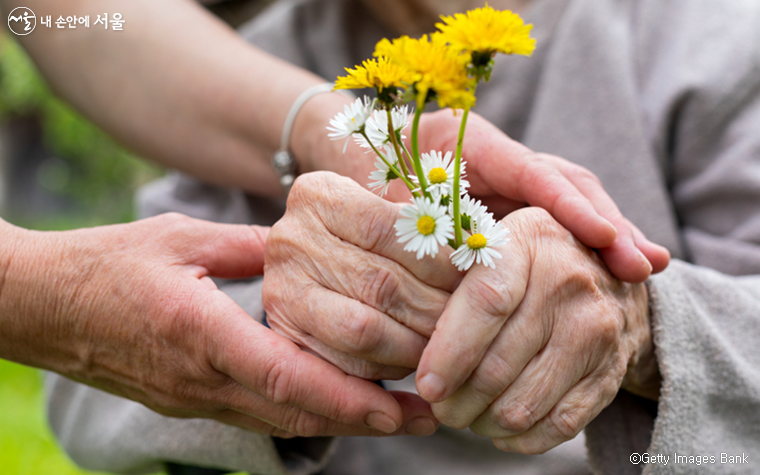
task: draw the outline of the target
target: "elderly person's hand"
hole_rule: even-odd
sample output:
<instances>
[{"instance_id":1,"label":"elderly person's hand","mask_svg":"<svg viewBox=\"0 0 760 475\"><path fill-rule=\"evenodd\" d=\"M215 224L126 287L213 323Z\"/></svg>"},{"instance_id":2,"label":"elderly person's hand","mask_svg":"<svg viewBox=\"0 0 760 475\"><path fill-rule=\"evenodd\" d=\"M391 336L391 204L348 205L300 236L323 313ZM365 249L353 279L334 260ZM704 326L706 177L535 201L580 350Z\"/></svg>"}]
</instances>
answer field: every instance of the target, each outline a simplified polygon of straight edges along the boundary
<instances>
[{"instance_id":1,"label":"elderly person's hand","mask_svg":"<svg viewBox=\"0 0 760 475\"><path fill-rule=\"evenodd\" d=\"M417 388L422 396L433 403L434 413L442 423L459 428L469 427L475 432L492 438L499 449L528 453L540 453L576 436L614 397L620 387L644 396L658 398L659 379L648 320L648 298L644 285L623 283L608 273L595 253L581 244L546 212L537 208L527 208L508 215L502 222L512 231L512 241L498 248L503 256L494 269L477 265L469 271L450 299L423 354L417 373Z\"/></svg>"},{"instance_id":2,"label":"elderly person's hand","mask_svg":"<svg viewBox=\"0 0 760 475\"><path fill-rule=\"evenodd\" d=\"M666 249L647 240L643 233L622 215L595 175L586 169L559 157L535 152L511 139L495 126L476 114L470 113L465 135L463 157L466 162L467 178L471 184L470 195L483 201L498 218L527 204L545 209L586 246L599 249L599 253L612 274L626 282L644 282L652 272L663 271L669 262L669 253ZM455 150L461 117L454 117L449 110L423 114L420 124L421 151L434 150ZM610 233L607 222L612 224L617 233Z\"/></svg>"},{"instance_id":3,"label":"elderly person's hand","mask_svg":"<svg viewBox=\"0 0 760 475\"><path fill-rule=\"evenodd\" d=\"M55 233L28 231L0 222L0 357L55 371L74 379L137 401L165 415L180 417L206 417L274 436L381 435L388 432L405 433L409 422L419 417L435 429L429 405L414 395L390 394L372 383L349 375L325 361L299 349L296 345L252 319L214 284L209 277L240 278L261 274L264 263L264 245L268 229L254 226L216 224L171 214L127 224Z\"/></svg>"},{"instance_id":4,"label":"elderly person's hand","mask_svg":"<svg viewBox=\"0 0 760 475\"><path fill-rule=\"evenodd\" d=\"M273 329L330 361L348 373L369 379L400 379L413 371L444 307L460 277L444 249L435 257L418 260L399 243L394 225L401 206L378 198L349 179L328 172L316 172L300 176L291 190L286 214L272 229L268 237L263 295L268 321Z\"/></svg>"}]
</instances>

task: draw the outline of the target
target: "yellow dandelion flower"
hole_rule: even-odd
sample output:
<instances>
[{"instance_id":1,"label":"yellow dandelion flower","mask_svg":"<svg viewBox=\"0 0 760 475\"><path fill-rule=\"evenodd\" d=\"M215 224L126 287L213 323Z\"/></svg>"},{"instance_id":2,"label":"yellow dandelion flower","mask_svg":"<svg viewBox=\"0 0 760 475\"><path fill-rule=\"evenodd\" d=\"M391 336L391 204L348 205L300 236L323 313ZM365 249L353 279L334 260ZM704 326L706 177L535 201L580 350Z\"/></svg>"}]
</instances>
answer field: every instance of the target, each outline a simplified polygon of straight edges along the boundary
<instances>
[{"instance_id":1,"label":"yellow dandelion flower","mask_svg":"<svg viewBox=\"0 0 760 475\"><path fill-rule=\"evenodd\" d=\"M474 103L474 93L469 92L474 84L467 74L467 58L451 49L443 38L436 34L429 37L425 35L418 39L403 36L392 41L385 39L381 40L376 46L374 56L388 57L392 63L398 64L401 68L412 72L412 79L417 95L418 107L424 107L424 101L430 97L435 97L441 107L470 108Z\"/></svg>"},{"instance_id":2,"label":"yellow dandelion flower","mask_svg":"<svg viewBox=\"0 0 760 475\"><path fill-rule=\"evenodd\" d=\"M390 62L388 58L384 57L379 57L381 58L365 60L361 66L356 66L355 69L345 68L349 75L337 78L334 89L358 89L370 87L376 89L379 93L388 88L395 88L403 87L411 82L413 78L410 72L402 67L398 64Z\"/></svg>"},{"instance_id":3,"label":"yellow dandelion flower","mask_svg":"<svg viewBox=\"0 0 760 475\"><path fill-rule=\"evenodd\" d=\"M444 23L437 23L436 26L443 35L448 43L458 51L463 51L471 53L488 54L500 53L509 54L531 55L535 48L535 39L529 37L533 25L526 25L519 15L508 10L501 11L493 9L487 3L484 7L468 11L464 14L458 13L453 16L440 16Z\"/></svg>"}]
</instances>

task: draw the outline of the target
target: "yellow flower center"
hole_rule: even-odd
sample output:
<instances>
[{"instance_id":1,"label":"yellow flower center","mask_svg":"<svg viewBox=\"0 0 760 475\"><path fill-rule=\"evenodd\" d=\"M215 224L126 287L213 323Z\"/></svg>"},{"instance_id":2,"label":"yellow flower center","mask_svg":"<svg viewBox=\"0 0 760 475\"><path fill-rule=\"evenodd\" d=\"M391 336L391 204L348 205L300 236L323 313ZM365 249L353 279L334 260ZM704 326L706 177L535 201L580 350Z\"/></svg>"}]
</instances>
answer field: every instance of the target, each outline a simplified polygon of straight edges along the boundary
<instances>
[{"instance_id":1,"label":"yellow flower center","mask_svg":"<svg viewBox=\"0 0 760 475\"><path fill-rule=\"evenodd\" d=\"M447 178L446 172L442 167L437 167L430 170L429 175L429 179L432 184L438 184L446 182Z\"/></svg>"},{"instance_id":2,"label":"yellow flower center","mask_svg":"<svg viewBox=\"0 0 760 475\"><path fill-rule=\"evenodd\" d=\"M486 247L487 243L486 238L481 234L477 233L472 235L467 239L466 243L469 248L477 250ZM419 228L419 223L418 226Z\"/></svg>"},{"instance_id":3,"label":"yellow flower center","mask_svg":"<svg viewBox=\"0 0 760 475\"><path fill-rule=\"evenodd\" d=\"M423 216L418 219L417 226L418 231L423 235L429 235L433 233L435 229L436 224L434 219L429 216Z\"/></svg>"}]
</instances>

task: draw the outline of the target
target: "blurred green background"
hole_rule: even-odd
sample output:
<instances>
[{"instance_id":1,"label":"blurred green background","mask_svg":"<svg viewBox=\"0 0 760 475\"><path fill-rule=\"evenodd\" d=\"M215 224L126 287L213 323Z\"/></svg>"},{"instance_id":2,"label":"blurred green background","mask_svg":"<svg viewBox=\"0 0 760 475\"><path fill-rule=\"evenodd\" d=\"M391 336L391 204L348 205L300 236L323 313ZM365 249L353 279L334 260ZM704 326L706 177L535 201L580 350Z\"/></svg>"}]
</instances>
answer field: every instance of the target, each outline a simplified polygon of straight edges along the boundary
<instances>
[{"instance_id":1,"label":"blurred green background","mask_svg":"<svg viewBox=\"0 0 760 475\"><path fill-rule=\"evenodd\" d=\"M120 147L106 135L52 95L29 58L13 38L5 35L0 37L0 141L2 148L0 159L0 178L1 182L0 214L6 220L25 227L39 229L64 229L127 221L133 218L132 199L135 188L160 175L160 169L139 159Z\"/></svg>"},{"instance_id":2,"label":"blurred green background","mask_svg":"<svg viewBox=\"0 0 760 475\"><path fill-rule=\"evenodd\" d=\"M117 145L107 136L53 96L37 72L33 64L14 39L4 35L0 37L0 217L19 226L43 230L60 230L129 221L133 219L132 198L137 187L161 175L159 168L140 160ZM41 373L37 370L0 360L0 473L5 475L76 475L91 473L78 469L59 448L45 421Z\"/></svg>"}]
</instances>

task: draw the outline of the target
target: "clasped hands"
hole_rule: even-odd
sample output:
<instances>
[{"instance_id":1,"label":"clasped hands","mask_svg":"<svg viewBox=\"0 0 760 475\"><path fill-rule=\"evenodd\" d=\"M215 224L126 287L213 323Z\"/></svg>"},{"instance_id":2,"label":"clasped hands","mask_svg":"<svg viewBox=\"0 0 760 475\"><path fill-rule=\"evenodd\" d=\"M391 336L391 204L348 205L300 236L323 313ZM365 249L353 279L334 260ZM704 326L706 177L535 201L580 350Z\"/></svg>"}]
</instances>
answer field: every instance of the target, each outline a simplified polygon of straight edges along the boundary
<instances>
[{"instance_id":1,"label":"clasped hands","mask_svg":"<svg viewBox=\"0 0 760 475\"><path fill-rule=\"evenodd\" d=\"M401 379L415 370L418 393L431 404L436 420L456 428L469 427L476 433L492 438L498 449L538 454L576 436L623 388L643 396L656 398L659 384L648 319L648 299L644 284L621 282L608 271L598 254L579 242L547 212L539 208L524 208L507 215L502 222L511 230L512 241L498 249L503 256L495 269L476 266L463 276L451 264L445 250L433 259L418 260L398 243L393 225L401 205L380 199L347 178L324 172L300 176L290 194L287 213L272 229L267 240L263 297L270 327L308 351L317 354L350 375L366 379Z\"/></svg>"}]
</instances>

